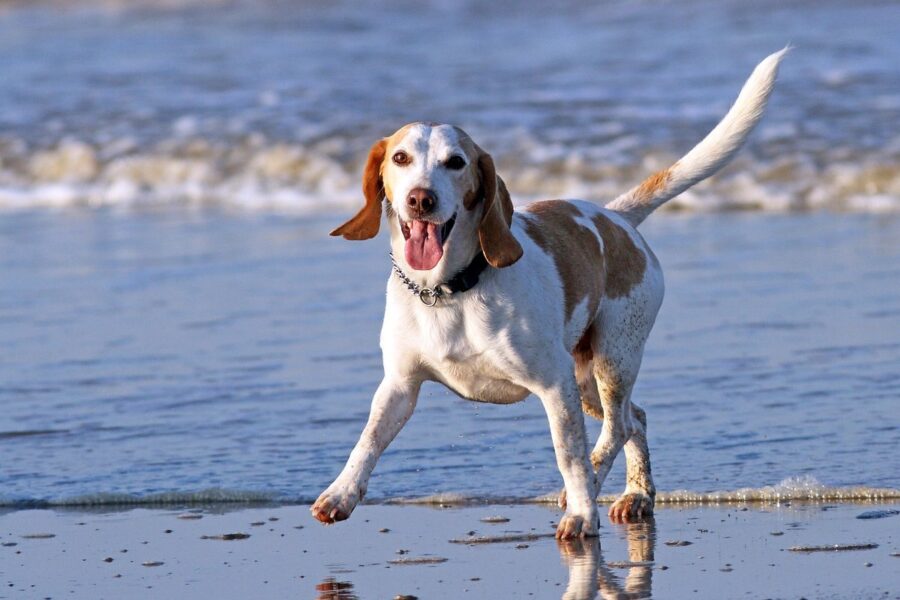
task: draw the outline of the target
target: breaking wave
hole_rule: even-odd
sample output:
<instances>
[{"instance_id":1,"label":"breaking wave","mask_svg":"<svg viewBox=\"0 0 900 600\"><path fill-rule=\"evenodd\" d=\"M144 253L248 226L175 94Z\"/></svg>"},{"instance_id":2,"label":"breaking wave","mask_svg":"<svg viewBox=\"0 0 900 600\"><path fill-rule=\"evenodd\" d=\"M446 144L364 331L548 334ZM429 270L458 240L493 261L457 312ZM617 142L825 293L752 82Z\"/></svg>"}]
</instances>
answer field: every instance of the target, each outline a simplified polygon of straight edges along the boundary
<instances>
[{"instance_id":1,"label":"breaking wave","mask_svg":"<svg viewBox=\"0 0 900 600\"><path fill-rule=\"evenodd\" d=\"M862 486L827 486L809 476L784 479L778 485L725 491L700 492L681 490L657 493L656 503L663 505L706 505L758 503L763 504L777 504L795 501L810 502L869 502L900 501L900 489ZM311 504L316 497L291 497L271 492L211 488L192 492L168 492L144 495L136 495L117 493L99 493L56 499L0 498L0 507L16 509L35 508L65 508L117 506L174 506L230 504L270 504L293 505ZM450 493L443 493L419 497L367 499L365 503L374 504L456 506L498 504L556 504L557 493L534 497L496 496L478 496ZM601 494L597 501L602 504L612 503L618 497L613 494Z\"/></svg>"},{"instance_id":2,"label":"breaking wave","mask_svg":"<svg viewBox=\"0 0 900 600\"><path fill-rule=\"evenodd\" d=\"M189 138L164 140L149 150L123 138L102 145L67 138L47 148L33 149L21 140L0 138L0 209L91 207L141 208L162 205L218 206L248 210L277 210L304 214L350 210L359 200L359 181L365 156L356 149L357 141L337 136L306 144L269 141L259 134L228 142ZM900 212L900 156L882 151L868 155L835 149L816 157L792 153L770 158L744 153L725 172L681 195L665 207L669 210L713 211L724 210ZM519 203L539 198L578 197L605 203L655 170L671 164L678 156L662 152L640 153L626 137L602 147L551 148L535 139L520 136L494 152L501 172ZM628 150L634 159L625 165L621 152Z\"/></svg>"},{"instance_id":3,"label":"breaking wave","mask_svg":"<svg viewBox=\"0 0 900 600\"><path fill-rule=\"evenodd\" d=\"M900 500L900 489L862 486L826 486L811 476L788 478L773 486L706 492L699 492L687 490L665 491L657 492L656 504L689 504L706 505L752 503L781 503L793 501L828 502L847 502ZM558 492L534 498L475 497L455 494L441 494L417 498L391 499L389 503L403 504L450 505L512 503L557 503ZM599 503L605 504L615 502L617 494L601 494L598 498Z\"/></svg>"}]
</instances>

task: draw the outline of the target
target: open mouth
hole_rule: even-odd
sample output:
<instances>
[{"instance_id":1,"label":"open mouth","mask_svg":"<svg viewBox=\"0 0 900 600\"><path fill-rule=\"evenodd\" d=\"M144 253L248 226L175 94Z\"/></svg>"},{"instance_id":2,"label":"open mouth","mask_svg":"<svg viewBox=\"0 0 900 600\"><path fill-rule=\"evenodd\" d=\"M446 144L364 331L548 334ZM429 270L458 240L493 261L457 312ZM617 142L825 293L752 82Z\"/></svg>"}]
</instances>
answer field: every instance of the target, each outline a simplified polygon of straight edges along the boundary
<instances>
[{"instance_id":1,"label":"open mouth","mask_svg":"<svg viewBox=\"0 0 900 600\"><path fill-rule=\"evenodd\" d=\"M398 217L401 230L405 240L405 257L408 264L415 270L431 270L440 260L443 254L443 245L455 224L456 214L448 220L441 224L419 220L404 222Z\"/></svg>"}]
</instances>

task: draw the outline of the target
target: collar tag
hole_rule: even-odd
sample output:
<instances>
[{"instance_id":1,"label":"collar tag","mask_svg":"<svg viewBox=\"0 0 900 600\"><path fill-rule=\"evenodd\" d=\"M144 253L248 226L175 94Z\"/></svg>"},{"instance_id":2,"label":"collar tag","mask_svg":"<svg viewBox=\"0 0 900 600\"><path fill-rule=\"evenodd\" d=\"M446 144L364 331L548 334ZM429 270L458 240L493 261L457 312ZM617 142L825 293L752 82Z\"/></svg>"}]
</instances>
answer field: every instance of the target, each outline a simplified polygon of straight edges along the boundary
<instances>
[{"instance_id":1,"label":"collar tag","mask_svg":"<svg viewBox=\"0 0 900 600\"><path fill-rule=\"evenodd\" d=\"M430 288L425 287L418 291L418 296L422 303L430 307L434 306L437 302L438 296L436 292Z\"/></svg>"}]
</instances>

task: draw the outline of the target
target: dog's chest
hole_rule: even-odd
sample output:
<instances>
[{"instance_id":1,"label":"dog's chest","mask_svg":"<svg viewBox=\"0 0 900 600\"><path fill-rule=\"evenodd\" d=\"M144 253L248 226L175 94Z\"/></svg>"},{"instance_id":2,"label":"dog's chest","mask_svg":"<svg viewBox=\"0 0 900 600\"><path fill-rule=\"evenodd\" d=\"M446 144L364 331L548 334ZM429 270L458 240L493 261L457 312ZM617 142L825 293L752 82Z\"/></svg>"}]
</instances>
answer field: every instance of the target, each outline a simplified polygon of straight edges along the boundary
<instances>
[{"instance_id":1,"label":"dog's chest","mask_svg":"<svg viewBox=\"0 0 900 600\"><path fill-rule=\"evenodd\" d=\"M464 311L435 311L425 314L416 320L418 354L421 360L436 379L467 399L495 403L510 403L519 401L529 394L526 389L513 383L516 375L510 371L508 357L513 350L500 341L500 335L489 326L488 320Z\"/></svg>"},{"instance_id":2,"label":"dog's chest","mask_svg":"<svg viewBox=\"0 0 900 600\"><path fill-rule=\"evenodd\" d=\"M511 382L508 372L498 367L497 363L482 356L472 356L467 359L459 360L446 359L434 365L429 365L435 378L461 396L469 400L500 404L507 404L520 401L528 395L528 390Z\"/></svg>"}]
</instances>

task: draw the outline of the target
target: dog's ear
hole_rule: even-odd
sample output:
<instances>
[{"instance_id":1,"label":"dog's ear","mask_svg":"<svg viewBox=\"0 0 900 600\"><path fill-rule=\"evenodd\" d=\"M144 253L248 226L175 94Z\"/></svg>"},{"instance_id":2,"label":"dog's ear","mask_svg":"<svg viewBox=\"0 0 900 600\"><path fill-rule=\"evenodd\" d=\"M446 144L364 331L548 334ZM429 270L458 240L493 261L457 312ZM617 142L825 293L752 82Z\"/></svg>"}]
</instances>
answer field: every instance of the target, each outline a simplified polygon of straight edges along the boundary
<instances>
[{"instance_id":1,"label":"dog's ear","mask_svg":"<svg viewBox=\"0 0 900 600\"><path fill-rule=\"evenodd\" d=\"M510 266L522 257L523 249L510 230L513 212L513 206L504 182L497 176L492 157L479 148L477 161L481 182L481 194L484 202L482 218L478 230L481 247L487 261L492 267L501 268Z\"/></svg>"},{"instance_id":2,"label":"dog's ear","mask_svg":"<svg viewBox=\"0 0 900 600\"><path fill-rule=\"evenodd\" d=\"M363 240L373 238L379 232L382 210L382 203L385 196L381 171L385 156L387 144L387 139L381 139L373 145L369 153L363 176L362 187L365 198L365 205L354 217L331 232L331 236L341 236L349 240Z\"/></svg>"}]
</instances>

